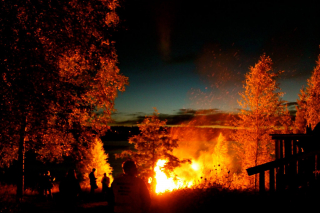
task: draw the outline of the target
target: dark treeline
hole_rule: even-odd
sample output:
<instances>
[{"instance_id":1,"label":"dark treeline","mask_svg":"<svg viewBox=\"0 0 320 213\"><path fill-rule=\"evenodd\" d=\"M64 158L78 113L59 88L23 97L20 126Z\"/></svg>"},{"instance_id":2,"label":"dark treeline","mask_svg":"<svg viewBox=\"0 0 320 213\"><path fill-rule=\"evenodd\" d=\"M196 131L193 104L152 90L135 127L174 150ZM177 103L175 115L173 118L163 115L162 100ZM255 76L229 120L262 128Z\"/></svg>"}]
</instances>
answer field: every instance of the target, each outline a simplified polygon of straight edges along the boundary
<instances>
[{"instance_id":1,"label":"dark treeline","mask_svg":"<svg viewBox=\"0 0 320 213\"><path fill-rule=\"evenodd\" d=\"M106 133L105 135L101 137L101 140L104 141L127 141L129 137L133 136L131 135L136 135L140 133L139 128L136 126L112 126Z\"/></svg>"},{"instance_id":2,"label":"dark treeline","mask_svg":"<svg viewBox=\"0 0 320 213\"><path fill-rule=\"evenodd\" d=\"M138 135L140 132L139 127L137 126L111 126L104 136L100 137L102 141L128 141L131 136ZM211 128L195 127L191 127L178 126L174 127L167 127L168 131L173 131L173 132L178 130L183 131L193 132L195 134L203 134L213 138L218 137L220 132L221 133L225 135L224 136L228 137L228 134L229 136L231 130L226 128Z\"/></svg>"}]
</instances>

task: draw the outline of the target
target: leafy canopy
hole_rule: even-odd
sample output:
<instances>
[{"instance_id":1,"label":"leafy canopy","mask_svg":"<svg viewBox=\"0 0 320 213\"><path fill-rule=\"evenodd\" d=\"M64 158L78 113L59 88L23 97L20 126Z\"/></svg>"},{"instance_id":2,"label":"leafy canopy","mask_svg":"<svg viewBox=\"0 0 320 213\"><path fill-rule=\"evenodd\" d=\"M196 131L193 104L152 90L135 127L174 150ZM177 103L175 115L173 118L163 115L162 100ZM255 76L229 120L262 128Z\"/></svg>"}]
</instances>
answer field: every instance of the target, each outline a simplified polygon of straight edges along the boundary
<instances>
[{"instance_id":1,"label":"leafy canopy","mask_svg":"<svg viewBox=\"0 0 320 213\"><path fill-rule=\"evenodd\" d=\"M283 122L290 122L287 120L288 112L281 98L282 94L279 90L278 84L276 82L276 77L281 73L275 73L272 69L272 60L267 55L262 55L256 65L250 68L249 72L245 76L244 91L240 93L241 99L238 103L241 107L238 120L236 120L234 124L237 128L232 135L233 139L239 143L235 146L238 156L241 161L243 170L269 161L272 159L272 155L274 151L274 147L273 142L269 134L275 133L275 132Z\"/></svg>"},{"instance_id":2,"label":"leafy canopy","mask_svg":"<svg viewBox=\"0 0 320 213\"><path fill-rule=\"evenodd\" d=\"M49 160L60 159L65 155L71 155L81 159L81 153L85 151L84 147L98 135L103 134L108 128L107 124L114 109L114 101L118 91L124 91L128 79L121 74L117 66L117 59L112 34L119 19L116 13L116 9L119 5L117 0L94 0L90 1L70 0L65 1L19 0L11 1L2 1L0 9L0 111L1 115L0 130L0 158L1 165L8 165L18 157L19 144L27 151L33 149L38 153L40 158Z\"/></svg>"}]
</instances>

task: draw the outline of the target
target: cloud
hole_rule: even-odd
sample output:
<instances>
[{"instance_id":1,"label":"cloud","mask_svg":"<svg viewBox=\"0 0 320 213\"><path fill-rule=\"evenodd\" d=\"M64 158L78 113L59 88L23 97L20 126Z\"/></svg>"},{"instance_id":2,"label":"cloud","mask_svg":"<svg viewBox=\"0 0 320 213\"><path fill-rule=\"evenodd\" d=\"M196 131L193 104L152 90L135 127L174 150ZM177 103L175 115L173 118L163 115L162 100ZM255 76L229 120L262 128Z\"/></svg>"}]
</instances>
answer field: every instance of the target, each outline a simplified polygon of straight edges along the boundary
<instances>
[{"instance_id":1,"label":"cloud","mask_svg":"<svg viewBox=\"0 0 320 213\"><path fill-rule=\"evenodd\" d=\"M155 3L156 8L155 10L156 22L158 34L158 49L161 56L162 60L166 61L170 60L171 55L172 31L172 26L175 19L174 14L175 8L174 4L170 3L170 1L160 1L162 2Z\"/></svg>"},{"instance_id":2,"label":"cloud","mask_svg":"<svg viewBox=\"0 0 320 213\"><path fill-rule=\"evenodd\" d=\"M297 110L296 109L297 104L298 106L297 102L290 102L286 103L287 106L290 114L291 116L295 116Z\"/></svg>"},{"instance_id":3,"label":"cloud","mask_svg":"<svg viewBox=\"0 0 320 213\"><path fill-rule=\"evenodd\" d=\"M290 102L286 103L287 106L290 107L298 105L297 102Z\"/></svg>"}]
</instances>

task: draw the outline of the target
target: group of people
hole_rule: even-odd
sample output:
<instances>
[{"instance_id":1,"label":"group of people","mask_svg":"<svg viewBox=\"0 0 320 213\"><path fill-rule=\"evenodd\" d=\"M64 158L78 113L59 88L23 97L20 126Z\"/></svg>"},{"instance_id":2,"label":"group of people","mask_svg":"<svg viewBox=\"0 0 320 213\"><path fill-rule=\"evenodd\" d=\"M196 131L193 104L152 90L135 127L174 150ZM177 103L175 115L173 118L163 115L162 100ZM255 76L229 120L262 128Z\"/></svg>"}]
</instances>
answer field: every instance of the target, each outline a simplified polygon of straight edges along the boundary
<instances>
[{"instance_id":1,"label":"group of people","mask_svg":"<svg viewBox=\"0 0 320 213\"><path fill-rule=\"evenodd\" d=\"M90 184L91 189L90 192L92 195L94 192L94 190L98 188L96 181L97 179L94 174L96 170L97 169L93 168L91 173L89 174ZM107 194L109 191L110 178L105 174L107 173L104 173L104 175L101 181L102 187L102 193Z\"/></svg>"},{"instance_id":2,"label":"group of people","mask_svg":"<svg viewBox=\"0 0 320 213\"><path fill-rule=\"evenodd\" d=\"M111 185L111 190L109 187L110 180L105 173L101 181L102 185L102 192L110 195L109 204L112 209L114 213L145 213L149 211L151 201L149 192L147 187L144 181L137 177L138 171L135 162L131 160L127 160L122 164L123 174L116 178L114 180ZM97 186L95 174L96 169L94 167L89 175L91 190L91 194L93 194L94 190L98 188Z\"/></svg>"},{"instance_id":3,"label":"group of people","mask_svg":"<svg viewBox=\"0 0 320 213\"><path fill-rule=\"evenodd\" d=\"M105 172L101 181L102 185L102 192L108 195L108 202L113 212L118 213L147 213L150 207L151 200L150 199L150 195L146 183L142 179L137 177L138 171L135 162L131 160L127 160L122 164L123 174L116 178L114 180L111 185L111 188L109 188L110 181ZM60 193L64 196L69 200L76 199L81 190L79 183L76 177L75 170L69 170L65 179L61 182L59 187ZM94 167L89 175L91 189L90 193L93 194L95 189L97 189L97 178L95 177L95 173L96 169Z\"/></svg>"}]
</instances>

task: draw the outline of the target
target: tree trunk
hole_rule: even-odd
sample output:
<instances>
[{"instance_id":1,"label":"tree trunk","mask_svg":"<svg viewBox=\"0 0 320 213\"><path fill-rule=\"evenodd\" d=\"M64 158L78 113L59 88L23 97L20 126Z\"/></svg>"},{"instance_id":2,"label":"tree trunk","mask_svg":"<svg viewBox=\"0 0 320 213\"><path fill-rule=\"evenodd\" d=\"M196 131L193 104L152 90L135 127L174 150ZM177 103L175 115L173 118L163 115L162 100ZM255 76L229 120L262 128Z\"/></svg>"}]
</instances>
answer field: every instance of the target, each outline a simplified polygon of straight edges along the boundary
<instances>
[{"instance_id":1,"label":"tree trunk","mask_svg":"<svg viewBox=\"0 0 320 213\"><path fill-rule=\"evenodd\" d=\"M25 144L26 126L26 117L24 114L21 122L20 133L18 156L18 174L17 193L16 191L17 198L18 200L23 198L24 192L24 172L25 154Z\"/></svg>"},{"instance_id":2,"label":"tree trunk","mask_svg":"<svg viewBox=\"0 0 320 213\"><path fill-rule=\"evenodd\" d=\"M153 160L152 158L153 163L152 174L154 174L155 165L155 153L154 140L152 141L153 149ZM156 188L156 184L155 180L156 182L155 175L153 175L152 179L153 181L152 187L152 191L154 192Z\"/></svg>"},{"instance_id":3,"label":"tree trunk","mask_svg":"<svg viewBox=\"0 0 320 213\"><path fill-rule=\"evenodd\" d=\"M258 115L259 117L259 112L257 109L256 115L256 143L255 164L254 166L257 166L258 161L258 157L259 143L259 129L260 123L259 125L259 120ZM258 176L259 175L255 174L254 181L255 181L254 186L255 184L255 191L257 188L257 180ZM258 108L259 101L258 103L258 100L260 99L257 99L257 108Z\"/></svg>"},{"instance_id":4,"label":"tree trunk","mask_svg":"<svg viewBox=\"0 0 320 213\"><path fill-rule=\"evenodd\" d=\"M154 172L155 164L155 154L154 141L152 142L153 146L153 170Z\"/></svg>"}]
</instances>

